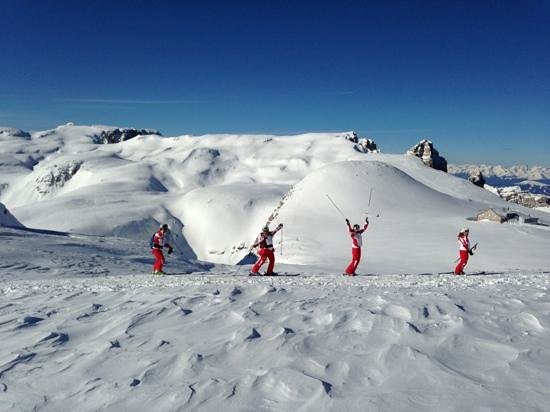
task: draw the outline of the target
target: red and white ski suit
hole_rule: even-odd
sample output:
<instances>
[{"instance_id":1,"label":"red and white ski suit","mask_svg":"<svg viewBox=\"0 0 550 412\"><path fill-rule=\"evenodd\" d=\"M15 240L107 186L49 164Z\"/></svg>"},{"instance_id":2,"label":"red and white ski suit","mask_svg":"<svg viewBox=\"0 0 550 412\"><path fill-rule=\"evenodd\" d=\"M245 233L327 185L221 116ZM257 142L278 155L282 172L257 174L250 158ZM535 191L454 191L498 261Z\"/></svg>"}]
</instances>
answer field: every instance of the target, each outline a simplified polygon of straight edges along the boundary
<instances>
[{"instance_id":1,"label":"red and white ski suit","mask_svg":"<svg viewBox=\"0 0 550 412\"><path fill-rule=\"evenodd\" d=\"M162 272L163 267L165 263L165 258L162 249L165 247L169 249L173 249L166 239L166 235L165 231L161 228L154 234L153 238L153 242L152 253L155 257L155 261L153 265L153 271L158 272Z\"/></svg>"},{"instance_id":2,"label":"red and white ski suit","mask_svg":"<svg viewBox=\"0 0 550 412\"><path fill-rule=\"evenodd\" d=\"M362 233L367 230L369 224L367 222L362 229L354 230L348 222L348 230L352 240L352 259L345 272L348 275L354 275L359 264L361 259L362 237Z\"/></svg>"},{"instance_id":3,"label":"red and white ski suit","mask_svg":"<svg viewBox=\"0 0 550 412\"><path fill-rule=\"evenodd\" d=\"M273 273L275 261L275 257L273 243L273 237L283 226L279 226L274 231L262 232L258 237L253 247L259 246L260 248L258 252L259 258L256 263L252 266L251 272L258 273L262 265L265 263L266 259L269 260L268 268L266 273L269 274Z\"/></svg>"},{"instance_id":4,"label":"red and white ski suit","mask_svg":"<svg viewBox=\"0 0 550 412\"><path fill-rule=\"evenodd\" d=\"M458 235L459 253L460 260L455 268L454 273L458 275L462 273L464 268L468 262L470 250L470 244L469 239L467 234L462 233Z\"/></svg>"}]
</instances>

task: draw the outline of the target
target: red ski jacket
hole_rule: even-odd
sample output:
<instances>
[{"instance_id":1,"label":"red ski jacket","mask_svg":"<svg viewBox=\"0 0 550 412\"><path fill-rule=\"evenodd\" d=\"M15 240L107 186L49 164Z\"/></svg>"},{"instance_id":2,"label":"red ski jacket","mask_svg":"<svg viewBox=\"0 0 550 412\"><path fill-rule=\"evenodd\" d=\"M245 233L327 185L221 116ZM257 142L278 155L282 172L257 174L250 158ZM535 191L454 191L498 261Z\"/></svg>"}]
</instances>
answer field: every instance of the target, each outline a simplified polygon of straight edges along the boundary
<instances>
[{"instance_id":1,"label":"red ski jacket","mask_svg":"<svg viewBox=\"0 0 550 412\"><path fill-rule=\"evenodd\" d=\"M352 248L361 248L362 246L362 233L367 230L367 229L369 225L370 224L366 223L363 228L356 231L352 228L350 224L348 224L348 230L350 234L352 241Z\"/></svg>"},{"instance_id":2,"label":"red ski jacket","mask_svg":"<svg viewBox=\"0 0 550 412\"><path fill-rule=\"evenodd\" d=\"M171 245L167 242L166 237L167 237L165 232L161 229L160 229L154 234L153 239L153 249L163 249L163 247L170 248L171 248Z\"/></svg>"}]
</instances>

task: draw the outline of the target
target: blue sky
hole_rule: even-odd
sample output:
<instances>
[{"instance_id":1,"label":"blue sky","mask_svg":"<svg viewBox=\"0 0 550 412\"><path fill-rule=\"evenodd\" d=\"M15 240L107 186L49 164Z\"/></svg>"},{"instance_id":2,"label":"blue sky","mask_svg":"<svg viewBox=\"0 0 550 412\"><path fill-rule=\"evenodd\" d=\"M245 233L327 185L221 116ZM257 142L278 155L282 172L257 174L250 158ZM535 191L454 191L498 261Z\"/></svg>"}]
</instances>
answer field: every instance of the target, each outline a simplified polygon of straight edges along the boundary
<instances>
[{"instance_id":1,"label":"blue sky","mask_svg":"<svg viewBox=\"0 0 550 412\"><path fill-rule=\"evenodd\" d=\"M335 1L329 2L315 1L124 1L0 0L0 124L34 130L50 128L70 120L78 124L103 124L157 128L166 135L247 132L289 134L311 131L357 131L360 135L373 137L385 153L402 153L421 138L431 138L440 152L452 162L519 163L550 165L550 1Z\"/></svg>"}]
</instances>

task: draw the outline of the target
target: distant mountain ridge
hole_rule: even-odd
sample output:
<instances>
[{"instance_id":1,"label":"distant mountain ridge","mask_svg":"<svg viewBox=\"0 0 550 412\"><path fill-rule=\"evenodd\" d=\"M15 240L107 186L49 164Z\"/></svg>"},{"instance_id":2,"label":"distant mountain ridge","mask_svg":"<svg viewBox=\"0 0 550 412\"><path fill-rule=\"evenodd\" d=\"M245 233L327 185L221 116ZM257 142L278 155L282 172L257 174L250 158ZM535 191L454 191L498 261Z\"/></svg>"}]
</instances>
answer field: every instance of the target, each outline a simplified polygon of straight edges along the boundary
<instances>
[{"instance_id":1,"label":"distant mountain ridge","mask_svg":"<svg viewBox=\"0 0 550 412\"><path fill-rule=\"evenodd\" d=\"M463 177L468 177L470 173L477 170L481 171L485 178L493 179L497 178L502 179L535 180L535 181L545 179L550 181L550 166L539 166L515 165L508 167L500 165L487 165L483 164L479 165L471 164L465 164L459 165L449 164L448 169L449 173Z\"/></svg>"},{"instance_id":2,"label":"distant mountain ridge","mask_svg":"<svg viewBox=\"0 0 550 412\"><path fill-rule=\"evenodd\" d=\"M486 188L506 200L515 203L521 204L528 207L547 207L550 202L550 167L544 166L539 166L517 165L506 167L499 165L480 165L467 164L463 165L449 165L449 173L462 178L471 180L474 175L477 179L481 173Z\"/></svg>"}]
</instances>

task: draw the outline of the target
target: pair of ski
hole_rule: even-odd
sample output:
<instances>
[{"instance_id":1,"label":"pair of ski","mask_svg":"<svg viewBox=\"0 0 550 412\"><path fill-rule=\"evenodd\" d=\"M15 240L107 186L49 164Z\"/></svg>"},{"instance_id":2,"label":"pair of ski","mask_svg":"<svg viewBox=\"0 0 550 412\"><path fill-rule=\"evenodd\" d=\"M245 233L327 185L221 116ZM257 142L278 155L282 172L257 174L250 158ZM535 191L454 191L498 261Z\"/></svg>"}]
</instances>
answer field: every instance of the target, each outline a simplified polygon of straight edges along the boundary
<instances>
[{"instance_id":1,"label":"pair of ski","mask_svg":"<svg viewBox=\"0 0 550 412\"><path fill-rule=\"evenodd\" d=\"M269 274L265 273L265 274L249 272L249 276L264 277L278 277L291 276L291 277L301 275L298 273L293 273L285 272L273 273Z\"/></svg>"}]
</instances>

